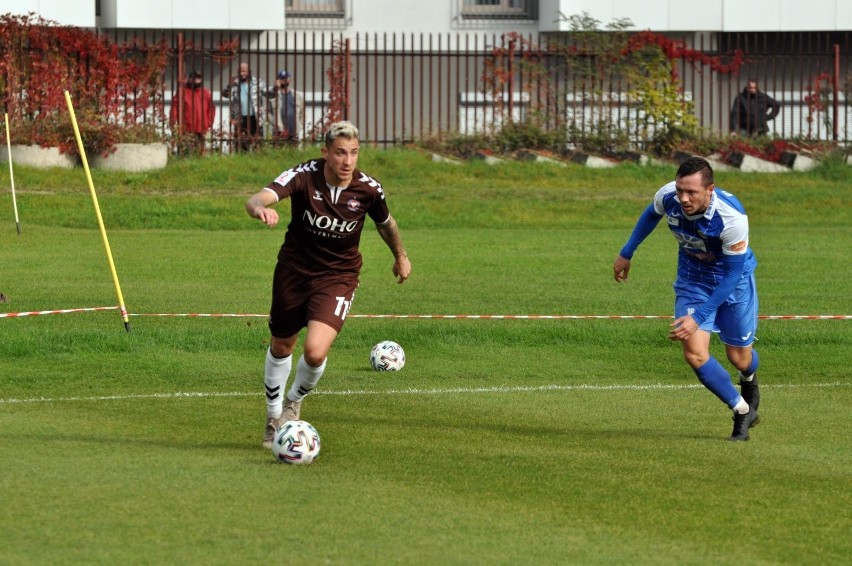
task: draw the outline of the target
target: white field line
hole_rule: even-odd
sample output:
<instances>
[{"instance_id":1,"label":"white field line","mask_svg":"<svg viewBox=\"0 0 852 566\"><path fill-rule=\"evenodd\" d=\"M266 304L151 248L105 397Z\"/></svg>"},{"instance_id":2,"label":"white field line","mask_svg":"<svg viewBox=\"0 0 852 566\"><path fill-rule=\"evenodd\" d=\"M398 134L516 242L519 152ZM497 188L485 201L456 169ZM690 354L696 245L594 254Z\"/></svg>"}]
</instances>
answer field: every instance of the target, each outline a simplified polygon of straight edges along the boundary
<instances>
[{"instance_id":1,"label":"white field line","mask_svg":"<svg viewBox=\"0 0 852 566\"><path fill-rule=\"evenodd\" d=\"M464 319L487 320L568 320L613 319L625 320L634 319L673 319L673 315L600 315L586 314L580 315L574 314L536 315L450 314L349 314L348 318L383 319ZM116 306L78 308L21 312L8 312L0 313L0 318L14 318L111 310L121 310L124 316L156 317L205 318L267 318L269 314L233 313L126 313L123 307ZM852 320L852 315L758 315L760 320Z\"/></svg>"},{"instance_id":2,"label":"white field line","mask_svg":"<svg viewBox=\"0 0 852 566\"><path fill-rule=\"evenodd\" d=\"M347 396L418 395L475 394L564 391L611 391L634 390L668 390L701 389L702 384L678 384L659 384L593 385L589 384L571 385L507 386L472 388L418 389L417 388L380 390L316 390L310 395ZM258 397L263 397L261 389L256 392L179 392L126 395L75 397L0 398L0 405L72 402L91 402L154 399L162 399L167 400L197 398ZM827 383L803 384L761 384L761 389L785 389L849 387L852 383L848 382L831 382Z\"/></svg>"}]
</instances>

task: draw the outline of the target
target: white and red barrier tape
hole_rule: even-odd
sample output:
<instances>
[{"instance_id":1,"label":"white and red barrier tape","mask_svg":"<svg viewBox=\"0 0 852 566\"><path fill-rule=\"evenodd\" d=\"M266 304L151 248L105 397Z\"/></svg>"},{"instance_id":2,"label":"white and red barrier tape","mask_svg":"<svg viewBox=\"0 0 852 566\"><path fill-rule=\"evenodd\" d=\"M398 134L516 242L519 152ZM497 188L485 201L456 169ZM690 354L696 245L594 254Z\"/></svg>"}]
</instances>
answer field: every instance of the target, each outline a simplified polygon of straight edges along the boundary
<instances>
[{"instance_id":1,"label":"white and red barrier tape","mask_svg":"<svg viewBox=\"0 0 852 566\"><path fill-rule=\"evenodd\" d=\"M5 313L0 313L0 318L14 318L32 316L85 312L112 310L118 310L121 308L117 306L111 306L107 307L99 307L81 308L54 310L32 311L27 312Z\"/></svg>"},{"instance_id":2,"label":"white and red barrier tape","mask_svg":"<svg viewBox=\"0 0 852 566\"><path fill-rule=\"evenodd\" d=\"M497 319L562 320L608 319L672 319L672 315L470 315L422 314L350 314L349 318L384 319L484 319L488 320ZM203 313L128 313L128 316L220 318L267 318L268 314ZM14 318L32 316L113 310L120 310L119 306L98 307L7 313L0 313L0 318ZM759 315L758 318L764 320L852 320L852 315Z\"/></svg>"}]
</instances>

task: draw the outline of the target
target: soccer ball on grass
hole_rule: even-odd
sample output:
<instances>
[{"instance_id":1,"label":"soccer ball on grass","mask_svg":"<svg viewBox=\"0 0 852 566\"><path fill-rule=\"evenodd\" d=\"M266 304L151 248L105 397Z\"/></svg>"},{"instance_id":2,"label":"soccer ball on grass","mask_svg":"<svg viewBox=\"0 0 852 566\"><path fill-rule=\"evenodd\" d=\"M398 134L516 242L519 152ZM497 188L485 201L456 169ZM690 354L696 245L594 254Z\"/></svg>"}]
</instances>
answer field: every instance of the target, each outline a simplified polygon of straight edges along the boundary
<instances>
[{"instance_id":1,"label":"soccer ball on grass","mask_svg":"<svg viewBox=\"0 0 852 566\"><path fill-rule=\"evenodd\" d=\"M276 432L272 445L272 452L277 461L289 464L309 464L319 456L321 445L320 436L314 427L304 420L286 421Z\"/></svg>"},{"instance_id":2,"label":"soccer ball on grass","mask_svg":"<svg viewBox=\"0 0 852 566\"><path fill-rule=\"evenodd\" d=\"M380 371L397 371L403 368L405 361L405 354L403 349L398 343L391 341L381 341L372 348L370 355L370 363L373 370Z\"/></svg>"}]
</instances>

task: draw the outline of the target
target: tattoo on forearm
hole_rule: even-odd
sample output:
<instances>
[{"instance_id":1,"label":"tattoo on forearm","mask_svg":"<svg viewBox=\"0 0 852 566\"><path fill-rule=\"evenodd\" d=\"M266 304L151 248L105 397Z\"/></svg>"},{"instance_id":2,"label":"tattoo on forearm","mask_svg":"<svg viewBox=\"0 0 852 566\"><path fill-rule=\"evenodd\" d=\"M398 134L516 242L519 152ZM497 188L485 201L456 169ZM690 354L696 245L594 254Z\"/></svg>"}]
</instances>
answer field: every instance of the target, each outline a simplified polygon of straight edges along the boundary
<instances>
[{"instance_id":1,"label":"tattoo on forearm","mask_svg":"<svg viewBox=\"0 0 852 566\"><path fill-rule=\"evenodd\" d=\"M386 225L377 225L377 229L384 242L388 245L395 257L406 255L402 242L398 227L394 219L391 219Z\"/></svg>"}]
</instances>

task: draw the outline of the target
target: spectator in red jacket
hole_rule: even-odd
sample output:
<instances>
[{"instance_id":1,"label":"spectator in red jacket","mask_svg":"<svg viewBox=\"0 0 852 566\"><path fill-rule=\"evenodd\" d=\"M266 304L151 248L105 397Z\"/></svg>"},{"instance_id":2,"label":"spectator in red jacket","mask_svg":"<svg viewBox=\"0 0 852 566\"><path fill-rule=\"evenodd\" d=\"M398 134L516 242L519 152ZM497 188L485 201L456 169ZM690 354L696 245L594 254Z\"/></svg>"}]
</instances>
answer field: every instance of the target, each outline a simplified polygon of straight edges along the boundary
<instances>
[{"instance_id":1,"label":"spectator in red jacket","mask_svg":"<svg viewBox=\"0 0 852 566\"><path fill-rule=\"evenodd\" d=\"M177 96L172 102L170 114L170 123L173 128L178 125L177 130L180 136L186 140L185 147L190 151L200 154L204 153L206 135L214 123L215 111L211 91L202 86L202 76L200 71L193 70L183 88L178 91Z\"/></svg>"}]
</instances>

